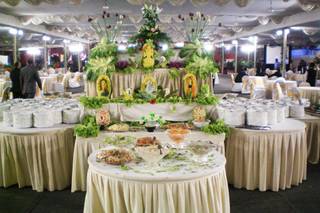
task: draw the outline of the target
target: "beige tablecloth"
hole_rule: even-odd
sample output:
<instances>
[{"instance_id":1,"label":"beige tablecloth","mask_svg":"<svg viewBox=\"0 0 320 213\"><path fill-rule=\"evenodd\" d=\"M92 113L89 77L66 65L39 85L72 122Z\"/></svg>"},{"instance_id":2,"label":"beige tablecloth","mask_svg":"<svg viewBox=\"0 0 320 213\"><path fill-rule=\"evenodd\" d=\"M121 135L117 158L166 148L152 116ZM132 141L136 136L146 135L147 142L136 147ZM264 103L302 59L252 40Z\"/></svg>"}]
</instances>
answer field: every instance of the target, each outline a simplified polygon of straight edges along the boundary
<instances>
[{"instance_id":1,"label":"beige tablecloth","mask_svg":"<svg viewBox=\"0 0 320 213\"><path fill-rule=\"evenodd\" d=\"M128 88L134 89L136 88L140 88L142 80L146 75L151 75L157 80L158 86L162 86L162 88L169 88L171 92L175 91L175 90L179 91L180 95L182 95L182 87L183 83L182 81L184 74L182 71L180 77L174 79L170 78L169 69L155 69L155 71L149 74L147 74L140 72L135 72L131 74L113 73L111 77L112 89L112 97L119 97L123 91L124 91ZM85 86L86 90L86 96L97 96L95 82L87 81ZM206 84L210 85L211 91L213 91L212 78L210 75L208 78L204 80L198 78L198 88L201 88L201 85Z\"/></svg>"},{"instance_id":2,"label":"beige tablecloth","mask_svg":"<svg viewBox=\"0 0 320 213\"><path fill-rule=\"evenodd\" d=\"M285 190L293 185L297 185L306 179L307 159L307 152L305 126L303 122L291 119L288 119L282 123L272 126L272 129L267 131L258 131L245 129L233 128L230 135L226 141L227 172L228 182L238 188L245 188L249 190L259 189L261 191L271 190L276 192L280 189Z\"/></svg>"},{"instance_id":3,"label":"beige tablecloth","mask_svg":"<svg viewBox=\"0 0 320 213\"><path fill-rule=\"evenodd\" d=\"M109 136L120 135L129 135L135 137L153 136L157 137L161 142L170 141L167 135L163 132L156 132L152 133L144 132L126 132L120 133L104 132L99 134L99 136L95 138L85 138L77 137L76 139L74 153L72 172L72 181L71 192L80 191L78 190L85 191L86 189L86 178L88 167L87 159L92 152L108 145L104 143L104 139ZM193 131L185 140L209 140L213 142L216 146L216 150L222 154L225 154L224 143L225 135L209 135L202 132L197 131Z\"/></svg>"},{"instance_id":4,"label":"beige tablecloth","mask_svg":"<svg viewBox=\"0 0 320 213\"><path fill-rule=\"evenodd\" d=\"M304 118L298 120L304 121L307 127L307 142L308 158L308 162L314 164L315 164L319 163L320 159L320 117L314 116L313 116L306 114Z\"/></svg>"},{"instance_id":5,"label":"beige tablecloth","mask_svg":"<svg viewBox=\"0 0 320 213\"><path fill-rule=\"evenodd\" d=\"M310 100L310 103L314 105L315 104L319 104L320 100L320 87L299 87L299 91L300 91L302 97Z\"/></svg>"},{"instance_id":6,"label":"beige tablecloth","mask_svg":"<svg viewBox=\"0 0 320 213\"><path fill-rule=\"evenodd\" d=\"M142 212L167 213L183 212L194 213L210 213L215 212L219 213L230 212L230 208L228 186L225 173L225 159L223 155L216 153L213 168L201 168L194 171L182 172L180 171L156 175L146 174L141 174L129 171L122 171L117 167L96 162L96 151L88 158L89 166L87 184L87 192L85 201L84 212L89 213L103 212L114 213L144 213Z\"/></svg>"},{"instance_id":7,"label":"beige tablecloth","mask_svg":"<svg viewBox=\"0 0 320 213\"><path fill-rule=\"evenodd\" d=\"M44 128L17 130L10 128L0 127L0 185L2 187L8 187L15 184L19 184L19 187L32 186L32 189L41 192L46 189L50 191L57 190L61 190L69 186L71 182L71 174L72 158L74 145L73 126L62 125L61 127L51 128Z\"/></svg>"}]
</instances>

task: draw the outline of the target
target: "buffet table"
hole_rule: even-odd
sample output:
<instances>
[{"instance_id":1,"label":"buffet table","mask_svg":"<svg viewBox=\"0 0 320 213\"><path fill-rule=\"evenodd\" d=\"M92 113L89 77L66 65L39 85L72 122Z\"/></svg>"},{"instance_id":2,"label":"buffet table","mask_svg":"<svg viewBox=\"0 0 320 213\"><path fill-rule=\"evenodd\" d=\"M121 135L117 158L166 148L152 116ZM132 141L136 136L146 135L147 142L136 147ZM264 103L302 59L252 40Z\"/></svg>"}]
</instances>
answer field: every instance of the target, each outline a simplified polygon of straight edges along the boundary
<instances>
[{"instance_id":1,"label":"buffet table","mask_svg":"<svg viewBox=\"0 0 320 213\"><path fill-rule=\"evenodd\" d=\"M72 181L71 192L80 191L78 190L85 191L86 189L86 179L87 175L88 167L87 159L92 152L107 146L107 145L104 141L106 137L117 135L128 135L133 137L154 136L163 141L170 141L169 137L167 136L165 132L155 132L151 133L145 132L124 132L118 133L108 132L104 132L99 134L99 136L95 138L85 138L77 137L76 139L74 153L72 173ZM197 131L193 131L187 138L189 140L208 140L212 141L215 145L217 151L223 154L225 153L224 144L225 135L209 135L202 132Z\"/></svg>"},{"instance_id":2,"label":"buffet table","mask_svg":"<svg viewBox=\"0 0 320 213\"><path fill-rule=\"evenodd\" d=\"M308 158L308 162L314 164L315 164L319 163L320 159L320 117L314 116L313 116L306 114L304 118L298 120L304 121L307 127L307 142Z\"/></svg>"},{"instance_id":3,"label":"buffet table","mask_svg":"<svg viewBox=\"0 0 320 213\"><path fill-rule=\"evenodd\" d=\"M72 158L74 145L73 126L71 125L61 125L51 128L40 128L18 129L3 126L0 122L0 156L1 160L0 167L0 187L8 187L15 184L19 184L19 188L27 186L32 186L32 189L41 192L46 189L50 191L61 190L69 186L71 179L71 174Z\"/></svg>"},{"instance_id":4,"label":"buffet table","mask_svg":"<svg viewBox=\"0 0 320 213\"><path fill-rule=\"evenodd\" d=\"M288 119L283 122L272 126L270 130L255 130L236 128L232 128L231 133L226 142L227 174L228 182L238 188L245 188L249 190L259 189L261 191L271 190L273 191L284 190L294 185L299 185L302 181L306 179L307 163L307 149L305 129L305 125L303 122L291 119Z\"/></svg>"},{"instance_id":5,"label":"buffet table","mask_svg":"<svg viewBox=\"0 0 320 213\"><path fill-rule=\"evenodd\" d=\"M125 171L116 166L96 162L96 151L88 159L89 166L87 184L87 190L84 209L85 213L102 212L115 212L119 213L134 212L157 212L161 213L186 212L230 212L230 207L228 185L225 173L225 159L223 155L214 151L214 158L210 167L199 167L191 171L176 171L172 172L144 173L136 172L131 170Z\"/></svg>"},{"instance_id":6,"label":"buffet table","mask_svg":"<svg viewBox=\"0 0 320 213\"><path fill-rule=\"evenodd\" d=\"M180 76L174 79L170 77L169 69L156 69L151 73L147 74L143 72L139 71L130 74L126 74L117 72L113 73L110 79L112 86L112 98L119 97L121 94L123 90L124 92L127 88L131 88L133 90L141 87L141 82L145 76L152 76L157 80L157 84L163 88L169 88L170 92L177 91L182 95L182 80L185 73L181 72ZM96 83L91 81L86 81L86 96L97 96L96 87ZM208 78L204 80L198 78L197 80L198 84L198 88L201 88L201 85L206 84L210 86L211 91L213 91L212 79L209 75Z\"/></svg>"},{"instance_id":7,"label":"buffet table","mask_svg":"<svg viewBox=\"0 0 320 213\"><path fill-rule=\"evenodd\" d=\"M299 87L299 91L300 91L302 97L310 100L310 103L314 105L317 104L319 104L320 98L320 87Z\"/></svg>"}]
</instances>

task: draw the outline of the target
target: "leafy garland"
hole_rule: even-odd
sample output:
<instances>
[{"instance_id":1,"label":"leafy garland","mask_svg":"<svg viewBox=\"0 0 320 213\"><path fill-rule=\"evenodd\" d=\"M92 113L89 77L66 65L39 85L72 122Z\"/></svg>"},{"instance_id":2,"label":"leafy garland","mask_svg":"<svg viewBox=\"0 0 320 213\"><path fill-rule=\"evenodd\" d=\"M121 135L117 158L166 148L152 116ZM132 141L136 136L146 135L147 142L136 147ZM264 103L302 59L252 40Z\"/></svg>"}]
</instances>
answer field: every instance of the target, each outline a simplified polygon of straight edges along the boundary
<instances>
[{"instance_id":1,"label":"leafy garland","mask_svg":"<svg viewBox=\"0 0 320 213\"><path fill-rule=\"evenodd\" d=\"M148 39L154 40L153 41L156 47L159 47L159 42L164 42L169 43L170 39L166 33L162 32L161 31L158 24L157 23L159 20L159 12L160 14L161 10L159 7L145 4L142 10L143 17L144 23L141 27L138 33L129 39L130 44L131 43L135 43L137 44L140 49Z\"/></svg>"},{"instance_id":2,"label":"leafy garland","mask_svg":"<svg viewBox=\"0 0 320 213\"><path fill-rule=\"evenodd\" d=\"M90 97L84 96L80 97L80 103L85 107L91 109L97 109L101 108L104 104L111 103L121 103L125 104L129 106L136 104L144 104L149 103L153 104L158 103L170 103L174 104L181 103L187 104L196 103L200 105L215 105L219 103L219 99L215 96L210 93L209 85L202 85L202 86L198 95L196 98L184 98L176 95L175 92L166 96L164 95L164 91L159 88L157 94L150 94L139 91L135 93L133 97L130 98L122 97L110 99L106 97Z\"/></svg>"}]
</instances>

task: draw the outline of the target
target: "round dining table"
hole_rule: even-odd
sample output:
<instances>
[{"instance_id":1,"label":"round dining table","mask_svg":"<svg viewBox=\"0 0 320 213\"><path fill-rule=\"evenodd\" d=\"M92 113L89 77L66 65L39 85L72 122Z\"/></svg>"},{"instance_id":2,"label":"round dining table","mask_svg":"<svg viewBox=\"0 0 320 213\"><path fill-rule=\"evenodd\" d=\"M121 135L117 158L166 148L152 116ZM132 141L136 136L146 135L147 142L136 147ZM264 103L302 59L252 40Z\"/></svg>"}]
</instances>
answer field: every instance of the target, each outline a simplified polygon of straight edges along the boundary
<instances>
[{"instance_id":1,"label":"round dining table","mask_svg":"<svg viewBox=\"0 0 320 213\"><path fill-rule=\"evenodd\" d=\"M302 97L308 99L309 99L310 103L313 105L320 104L320 87L299 87L299 91L300 91Z\"/></svg>"},{"instance_id":2,"label":"round dining table","mask_svg":"<svg viewBox=\"0 0 320 213\"><path fill-rule=\"evenodd\" d=\"M228 185L225 173L225 165L226 161L224 156L216 151L213 152L207 163L194 167L195 163L191 161L186 163L180 170L163 170L165 167L172 166L172 162L160 164L157 166L150 167L142 163L137 164L135 163L128 164L128 169L121 169L122 167L108 164L101 162L97 162L96 157L99 150L92 153L88 158L89 168L87 178L87 190L84 208L84 212L89 213L97 212L138 213L148 212L161 213L189 212L191 213L230 212L230 206ZM133 168L130 170L131 164Z\"/></svg>"},{"instance_id":3,"label":"round dining table","mask_svg":"<svg viewBox=\"0 0 320 213\"><path fill-rule=\"evenodd\" d=\"M270 190L275 191L283 190L299 185L302 181L306 179L307 161L306 125L300 121L292 119L286 119L284 122L274 125L268 130L255 130L243 128L232 128L231 132L226 141L226 155L227 163L226 168L227 172L228 182L236 188L244 188L248 190L253 190L258 189L262 191Z\"/></svg>"},{"instance_id":4,"label":"round dining table","mask_svg":"<svg viewBox=\"0 0 320 213\"><path fill-rule=\"evenodd\" d=\"M73 125L67 125L63 124L50 128L37 128L19 129L11 127L7 127L0 123L0 187L7 187L18 184L19 188L27 186L31 186L33 190L40 192L46 190L50 191L66 189L71 183L72 161L74 145L74 136Z\"/></svg>"}]
</instances>

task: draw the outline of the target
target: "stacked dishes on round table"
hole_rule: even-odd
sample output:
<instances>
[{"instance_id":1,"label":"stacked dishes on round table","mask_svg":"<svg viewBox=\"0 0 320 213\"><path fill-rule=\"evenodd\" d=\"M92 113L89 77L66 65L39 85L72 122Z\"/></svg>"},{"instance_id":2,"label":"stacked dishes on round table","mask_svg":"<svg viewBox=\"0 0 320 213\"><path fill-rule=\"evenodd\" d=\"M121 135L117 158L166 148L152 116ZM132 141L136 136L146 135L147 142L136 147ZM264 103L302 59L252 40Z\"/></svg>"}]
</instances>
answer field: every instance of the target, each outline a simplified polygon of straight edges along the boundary
<instances>
[{"instance_id":1,"label":"stacked dishes on round table","mask_svg":"<svg viewBox=\"0 0 320 213\"><path fill-rule=\"evenodd\" d=\"M66 124L72 124L79 123L80 115L80 111L79 104L76 100L72 99L59 98L57 99L43 99L39 100L35 99L14 99L9 101L5 103L0 104L0 121L3 117L3 125L7 127L11 127L19 129L24 128L30 128L34 127L39 128L45 128L52 127L55 125L63 123Z\"/></svg>"}]
</instances>

